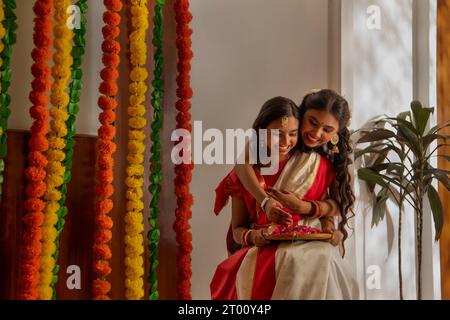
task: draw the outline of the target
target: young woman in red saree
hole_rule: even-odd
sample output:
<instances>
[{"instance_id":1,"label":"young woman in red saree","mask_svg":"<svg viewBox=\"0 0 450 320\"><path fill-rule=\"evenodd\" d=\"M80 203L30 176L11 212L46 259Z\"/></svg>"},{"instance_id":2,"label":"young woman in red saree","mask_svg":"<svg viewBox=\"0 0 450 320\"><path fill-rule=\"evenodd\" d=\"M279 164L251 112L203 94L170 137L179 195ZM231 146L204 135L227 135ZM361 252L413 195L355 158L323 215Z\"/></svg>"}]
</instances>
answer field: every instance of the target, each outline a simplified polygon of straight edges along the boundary
<instances>
[{"instance_id":1,"label":"young woman in red saree","mask_svg":"<svg viewBox=\"0 0 450 320\"><path fill-rule=\"evenodd\" d=\"M226 204L229 197L232 197L232 224L227 236L227 245L230 257L219 265L211 283L211 294L214 299L358 299L358 287L347 265L340 255L338 249L329 243L320 241L270 242L264 238L271 223L312 226L334 234L331 242L335 245L347 235L344 228L353 199L347 174L336 173L336 164L340 162L317 150L329 142L328 136L339 135L346 130L345 125L349 119L348 106L343 98L331 91L323 91L312 100L305 98L300 111L291 100L279 97L269 100L263 107L253 127L255 129L279 129L279 169L274 175L264 176L260 174L261 165L252 166L248 165L237 166L219 185L216 190L215 214L219 214ZM341 156L348 157L348 139L337 146L343 148ZM341 222L336 232L333 220L335 215L341 215ZM313 102L313 105L320 108L307 112L305 101ZM328 190L333 187L334 195L330 197ZM343 198L338 186L341 182L340 190L345 192ZM264 213L260 202L269 214ZM267 145L270 146L270 134ZM343 178L347 181L336 181ZM285 211L298 213L291 214ZM298 139L299 133L302 139Z\"/></svg>"}]
</instances>

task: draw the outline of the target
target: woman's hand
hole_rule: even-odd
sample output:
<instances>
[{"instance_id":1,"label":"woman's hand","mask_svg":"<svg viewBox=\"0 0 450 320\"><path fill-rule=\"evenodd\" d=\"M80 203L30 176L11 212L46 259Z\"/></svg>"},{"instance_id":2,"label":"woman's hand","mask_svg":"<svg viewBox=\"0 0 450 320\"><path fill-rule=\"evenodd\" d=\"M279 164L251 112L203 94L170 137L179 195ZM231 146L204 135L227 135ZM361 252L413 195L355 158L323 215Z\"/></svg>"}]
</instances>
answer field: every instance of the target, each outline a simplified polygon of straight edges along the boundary
<instances>
[{"instance_id":1,"label":"woman's hand","mask_svg":"<svg viewBox=\"0 0 450 320\"><path fill-rule=\"evenodd\" d=\"M305 211L307 202L300 199L292 192L287 191L285 190L281 190L281 191L273 188L269 188L268 192L270 196L282 204L282 206L286 207L290 209L295 212L302 213L308 213L306 212Z\"/></svg>"},{"instance_id":2,"label":"woman's hand","mask_svg":"<svg viewBox=\"0 0 450 320\"><path fill-rule=\"evenodd\" d=\"M322 227L322 232L324 233L328 233L332 234L332 238L327 241L334 246L338 246L339 244L342 240L344 236L342 232L340 230L336 230L334 226L334 223L328 220L329 221L321 221Z\"/></svg>"},{"instance_id":3,"label":"woman's hand","mask_svg":"<svg viewBox=\"0 0 450 320\"><path fill-rule=\"evenodd\" d=\"M330 233L332 233L332 238L327 241L334 246L338 246L343 239L344 236L342 232L338 230L336 230Z\"/></svg>"},{"instance_id":4,"label":"woman's hand","mask_svg":"<svg viewBox=\"0 0 450 320\"><path fill-rule=\"evenodd\" d=\"M251 243L253 243L255 246L260 247L268 245L271 242L264 237L266 230L267 229L260 229L258 230L253 230L249 231L250 233L248 236Z\"/></svg>"},{"instance_id":5,"label":"woman's hand","mask_svg":"<svg viewBox=\"0 0 450 320\"><path fill-rule=\"evenodd\" d=\"M293 220L291 214L290 214L282 209L283 205L278 201L273 198L269 199L265 206L265 210L269 221L278 224L284 225L288 225L292 224Z\"/></svg>"}]
</instances>

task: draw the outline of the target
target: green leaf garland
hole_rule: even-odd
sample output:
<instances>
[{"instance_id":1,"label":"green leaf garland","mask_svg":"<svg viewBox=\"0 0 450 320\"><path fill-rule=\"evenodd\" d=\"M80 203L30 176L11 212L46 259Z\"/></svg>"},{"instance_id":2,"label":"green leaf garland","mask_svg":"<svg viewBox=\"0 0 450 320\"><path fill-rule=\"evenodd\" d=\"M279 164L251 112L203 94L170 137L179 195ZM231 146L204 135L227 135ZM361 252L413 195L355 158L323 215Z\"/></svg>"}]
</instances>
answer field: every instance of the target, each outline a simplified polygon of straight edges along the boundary
<instances>
[{"instance_id":1,"label":"green leaf garland","mask_svg":"<svg viewBox=\"0 0 450 320\"><path fill-rule=\"evenodd\" d=\"M156 300L159 298L158 289L157 273L158 265L158 250L160 238L158 219L160 212L158 207L159 203L162 177L161 168L161 130L163 121L162 104L164 92L163 71L163 14L164 0L157 0L155 4L154 24L153 35L153 44L155 48L154 59L155 64L152 97L153 117L151 138L152 142L150 164L150 183L149 190L151 194L150 212L148 220L150 229L147 235L148 242L150 266L149 279L150 285L149 296L149 300Z\"/></svg>"}]
</instances>

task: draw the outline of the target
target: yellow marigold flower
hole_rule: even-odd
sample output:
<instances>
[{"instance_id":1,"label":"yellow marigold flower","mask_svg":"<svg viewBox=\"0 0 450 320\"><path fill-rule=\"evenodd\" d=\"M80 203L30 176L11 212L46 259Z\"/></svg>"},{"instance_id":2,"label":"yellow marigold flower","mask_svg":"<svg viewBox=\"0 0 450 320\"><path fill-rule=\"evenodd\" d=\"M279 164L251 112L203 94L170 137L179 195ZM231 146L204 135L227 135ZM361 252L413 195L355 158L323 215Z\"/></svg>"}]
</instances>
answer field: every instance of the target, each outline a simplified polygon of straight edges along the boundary
<instances>
[{"instance_id":1,"label":"yellow marigold flower","mask_svg":"<svg viewBox=\"0 0 450 320\"><path fill-rule=\"evenodd\" d=\"M54 149L52 149L47 152L47 156L49 161L56 161L61 162L65 160L65 154L63 151Z\"/></svg>"},{"instance_id":2,"label":"yellow marigold flower","mask_svg":"<svg viewBox=\"0 0 450 320\"><path fill-rule=\"evenodd\" d=\"M126 192L126 197L128 200L132 200L137 201L141 199L142 199L143 195L143 190L142 192L141 188L128 188L128 190Z\"/></svg>"},{"instance_id":3,"label":"yellow marigold flower","mask_svg":"<svg viewBox=\"0 0 450 320\"><path fill-rule=\"evenodd\" d=\"M64 181L63 177L59 175L58 175L51 174L47 175L45 180L49 188L55 188L61 186L64 182Z\"/></svg>"},{"instance_id":4,"label":"yellow marigold flower","mask_svg":"<svg viewBox=\"0 0 450 320\"><path fill-rule=\"evenodd\" d=\"M144 178L139 178L127 177L125 181L125 182L128 187L135 188L142 187L144 182L143 179Z\"/></svg>"},{"instance_id":5,"label":"yellow marigold flower","mask_svg":"<svg viewBox=\"0 0 450 320\"><path fill-rule=\"evenodd\" d=\"M144 160L144 156L141 154L129 154L127 157L127 161L130 163L135 164L139 164L143 162Z\"/></svg>"},{"instance_id":6,"label":"yellow marigold flower","mask_svg":"<svg viewBox=\"0 0 450 320\"><path fill-rule=\"evenodd\" d=\"M142 201L128 201L126 206L126 210L129 211L135 211L139 212L143 210L144 209L144 205Z\"/></svg>"},{"instance_id":7,"label":"yellow marigold flower","mask_svg":"<svg viewBox=\"0 0 450 320\"><path fill-rule=\"evenodd\" d=\"M55 202L48 202L55 205L56 207L55 209L51 209L49 205L47 205L46 212L49 213L45 215L44 222L47 225L52 226L56 224L58 220L58 216L56 213L59 208L59 205ZM49 214L52 213L54 213L55 214ZM56 235L55 236L56 238Z\"/></svg>"},{"instance_id":8,"label":"yellow marigold flower","mask_svg":"<svg viewBox=\"0 0 450 320\"><path fill-rule=\"evenodd\" d=\"M144 166L140 164L137 164L133 165L129 165L126 170L128 176L132 176L136 175L141 176L144 174Z\"/></svg>"},{"instance_id":9,"label":"yellow marigold flower","mask_svg":"<svg viewBox=\"0 0 450 320\"><path fill-rule=\"evenodd\" d=\"M65 140L61 138L54 136L49 136L48 141L49 139L49 145L51 149L60 149L60 150L64 149L65 145Z\"/></svg>"},{"instance_id":10,"label":"yellow marigold flower","mask_svg":"<svg viewBox=\"0 0 450 320\"><path fill-rule=\"evenodd\" d=\"M143 141L145 140L145 135L143 131L139 130L130 130L129 133L128 137L130 140L134 140Z\"/></svg>"},{"instance_id":11,"label":"yellow marigold flower","mask_svg":"<svg viewBox=\"0 0 450 320\"><path fill-rule=\"evenodd\" d=\"M38 287L39 294L39 298L42 300L51 300L53 292L51 287L49 286L43 285ZM49 282L46 280L45 278L45 282ZM42 281L43 281L43 279L39 279ZM50 284L51 282L52 278L51 280L50 278ZM51 276L53 275L51 274L50 274Z\"/></svg>"},{"instance_id":12,"label":"yellow marigold flower","mask_svg":"<svg viewBox=\"0 0 450 320\"><path fill-rule=\"evenodd\" d=\"M56 133L56 136L61 137L65 137L67 134L67 129L66 125L64 121L54 120L51 121L51 126L52 130Z\"/></svg>"},{"instance_id":13,"label":"yellow marigold flower","mask_svg":"<svg viewBox=\"0 0 450 320\"><path fill-rule=\"evenodd\" d=\"M133 95L129 97L129 102L131 106L136 106L141 104L144 103L145 99L145 98L142 94L142 96Z\"/></svg>"},{"instance_id":14,"label":"yellow marigold flower","mask_svg":"<svg viewBox=\"0 0 450 320\"><path fill-rule=\"evenodd\" d=\"M133 117L128 120L128 122L129 126L135 129L141 129L145 127L147 123L146 119L141 117Z\"/></svg>"},{"instance_id":15,"label":"yellow marigold flower","mask_svg":"<svg viewBox=\"0 0 450 320\"><path fill-rule=\"evenodd\" d=\"M45 193L44 198L49 201L59 201L61 198L61 193L58 191L54 189L50 189L52 190L47 190Z\"/></svg>"},{"instance_id":16,"label":"yellow marigold flower","mask_svg":"<svg viewBox=\"0 0 450 320\"><path fill-rule=\"evenodd\" d=\"M136 234L141 234L145 229L143 223L139 223L141 224L130 224L125 226L125 232L131 235ZM141 215L141 212L137 213L138 212L132 212L136 215ZM142 242L143 241L143 237L140 241ZM136 245L140 245L139 242L138 244L134 244ZM143 248L142 244L141 247ZM142 250L143 252L143 249Z\"/></svg>"},{"instance_id":17,"label":"yellow marigold flower","mask_svg":"<svg viewBox=\"0 0 450 320\"><path fill-rule=\"evenodd\" d=\"M142 142L134 140L132 140L128 142L128 149L130 153L143 154L145 150L145 146Z\"/></svg>"},{"instance_id":18,"label":"yellow marigold flower","mask_svg":"<svg viewBox=\"0 0 450 320\"><path fill-rule=\"evenodd\" d=\"M55 161L49 161L46 167L46 170L48 174L52 174L63 175L65 171L65 167L59 162Z\"/></svg>"},{"instance_id":19,"label":"yellow marigold flower","mask_svg":"<svg viewBox=\"0 0 450 320\"><path fill-rule=\"evenodd\" d=\"M51 108L49 112L51 117L54 119L58 119L62 121L66 121L67 120L69 116L67 112L63 110L56 108Z\"/></svg>"},{"instance_id":20,"label":"yellow marigold flower","mask_svg":"<svg viewBox=\"0 0 450 320\"><path fill-rule=\"evenodd\" d=\"M148 89L147 84L146 86L145 82L132 82L129 86L129 90L132 95L138 94L140 95L144 95Z\"/></svg>"},{"instance_id":21,"label":"yellow marigold flower","mask_svg":"<svg viewBox=\"0 0 450 320\"><path fill-rule=\"evenodd\" d=\"M146 69L137 67L132 70L130 74L130 79L133 81L143 81L147 79L148 75L148 73Z\"/></svg>"},{"instance_id":22,"label":"yellow marigold flower","mask_svg":"<svg viewBox=\"0 0 450 320\"><path fill-rule=\"evenodd\" d=\"M138 104L134 104L134 105L129 107L128 110L128 115L131 116L141 116L145 115L145 107L142 105Z\"/></svg>"}]
</instances>

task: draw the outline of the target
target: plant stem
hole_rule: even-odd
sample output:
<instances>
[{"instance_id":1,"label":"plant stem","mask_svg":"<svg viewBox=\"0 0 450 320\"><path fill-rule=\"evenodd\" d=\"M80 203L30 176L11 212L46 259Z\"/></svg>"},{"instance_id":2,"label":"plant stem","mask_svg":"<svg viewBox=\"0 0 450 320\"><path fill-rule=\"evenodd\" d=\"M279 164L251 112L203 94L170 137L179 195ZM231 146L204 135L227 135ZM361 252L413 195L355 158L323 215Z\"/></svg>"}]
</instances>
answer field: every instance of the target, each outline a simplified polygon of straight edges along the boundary
<instances>
[{"instance_id":1,"label":"plant stem","mask_svg":"<svg viewBox=\"0 0 450 320\"><path fill-rule=\"evenodd\" d=\"M399 209L399 218L398 239L398 262L399 282L399 288L400 300L403 300L403 290L402 271L402 257L401 244L402 224L402 217L403 211L402 213L403 201L403 194L400 190Z\"/></svg>"},{"instance_id":2,"label":"plant stem","mask_svg":"<svg viewBox=\"0 0 450 320\"><path fill-rule=\"evenodd\" d=\"M418 242L419 240L418 247L418 296L418 300L422 300L422 272L421 274L422 266L422 240L423 218L423 209L422 198L419 198L419 219ZM420 192L421 197L422 196L422 192ZM419 188L420 190L423 188Z\"/></svg>"}]
</instances>

